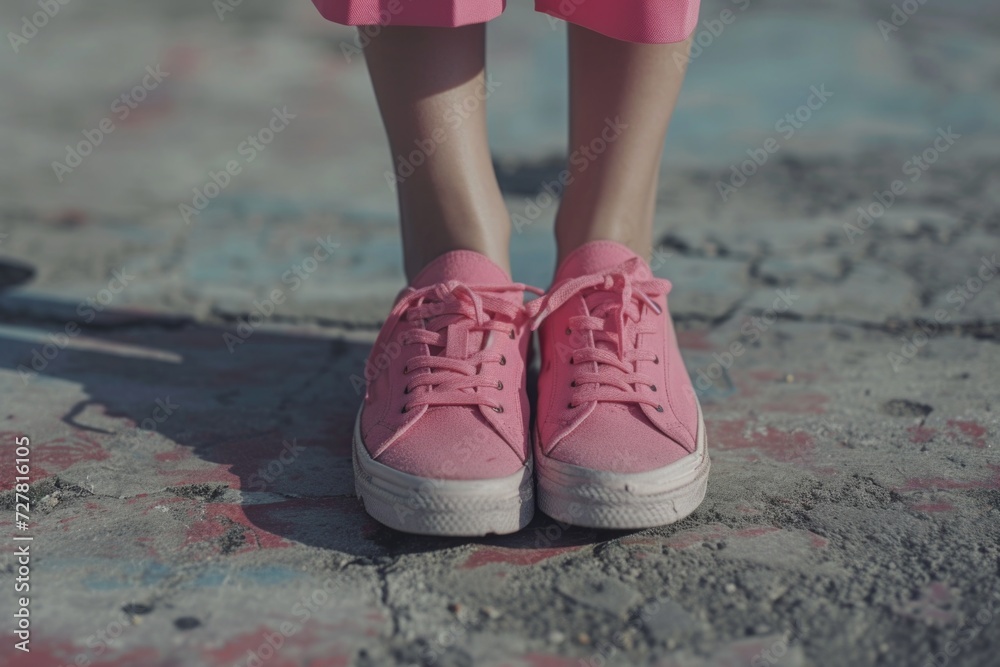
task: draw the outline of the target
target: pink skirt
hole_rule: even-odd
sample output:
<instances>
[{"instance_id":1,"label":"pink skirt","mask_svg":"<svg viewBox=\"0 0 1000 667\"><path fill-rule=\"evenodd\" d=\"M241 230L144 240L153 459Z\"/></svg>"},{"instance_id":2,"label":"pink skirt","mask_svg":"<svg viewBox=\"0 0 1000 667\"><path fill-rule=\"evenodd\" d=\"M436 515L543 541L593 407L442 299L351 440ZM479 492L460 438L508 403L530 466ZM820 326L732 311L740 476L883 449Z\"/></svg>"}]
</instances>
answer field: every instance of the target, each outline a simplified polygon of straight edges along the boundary
<instances>
[{"instance_id":1,"label":"pink skirt","mask_svg":"<svg viewBox=\"0 0 1000 667\"><path fill-rule=\"evenodd\" d=\"M697 20L700 0L535 0L535 10L619 40L640 43L670 43L683 41L693 32ZM505 7L505 0L312 0L320 12L327 20L346 25L386 25L440 27L453 27L486 22L500 15Z\"/></svg>"}]
</instances>

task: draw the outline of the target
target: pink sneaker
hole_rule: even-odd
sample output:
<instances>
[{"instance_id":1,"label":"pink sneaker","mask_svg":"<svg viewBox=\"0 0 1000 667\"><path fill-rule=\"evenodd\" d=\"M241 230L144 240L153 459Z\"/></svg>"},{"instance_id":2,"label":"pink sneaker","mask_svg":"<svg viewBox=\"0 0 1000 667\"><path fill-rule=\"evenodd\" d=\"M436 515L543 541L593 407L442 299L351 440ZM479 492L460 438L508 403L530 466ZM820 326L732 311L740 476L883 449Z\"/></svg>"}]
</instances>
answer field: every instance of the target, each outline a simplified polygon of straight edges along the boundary
<instances>
[{"instance_id":1,"label":"pink sneaker","mask_svg":"<svg viewBox=\"0 0 1000 667\"><path fill-rule=\"evenodd\" d=\"M654 278L648 264L622 244L597 240L580 247L565 259L548 294L526 305L536 329L539 325L542 363L534 438L539 507L548 515L565 522L588 527L624 529L656 526L676 522L694 511L704 498L710 466L701 411L682 359L666 304L670 281Z\"/></svg>"},{"instance_id":2,"label":"pink sneaker","mask_svg":"<svg viewBox=\"0 0 1000 667\"><path fill-rule=\"evenodd\" d=\"M526 391L525 362L530 338L522 298L527 286L513 283L503 270L481 254L465 250L446 253L427 266L401 294L379 334L366 366L367 390L354 432L354 459L356 490L370 515L390 527L410 533L471 536L514 532L527 525L533 514L533 483L530 450L527 441L529 406Z\"/></svg>"}]
</instances>

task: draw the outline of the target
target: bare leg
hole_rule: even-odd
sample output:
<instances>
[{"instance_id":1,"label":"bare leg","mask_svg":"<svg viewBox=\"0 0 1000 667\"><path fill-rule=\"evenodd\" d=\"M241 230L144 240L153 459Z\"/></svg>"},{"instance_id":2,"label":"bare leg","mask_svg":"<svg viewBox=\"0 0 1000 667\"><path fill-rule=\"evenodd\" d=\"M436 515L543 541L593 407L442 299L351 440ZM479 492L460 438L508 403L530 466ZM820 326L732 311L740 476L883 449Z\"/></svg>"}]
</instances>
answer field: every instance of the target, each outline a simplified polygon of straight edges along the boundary
<instances>
[{"instance_id":1,"label":"bare leg","mask_svg":"<svg viewBox=\"0 0 1000 667\"><path fill-rule=\"evenodd\" d=\"M652 222L655 208L659 166L667 128L684 76L684 69L676 63L685 61L690 42L660 45L636 44L616 40L574 25L569 25L570 153L584 146L591 148L577 155L577 163L571 162L569 168L574 180L566 186L556 221L556 232L560 260L582 244L594 240L613 240L626 245L647 259L651 251ZM616 119L624 126L612 140Z\"/></svg>"},{"instance_id":2,"label":"bare leg","mask_svg":"<svg viewBox=\"0 0 1000 667\"><path fill-rule=\"evenodd\" d=\"M456 28L387 27L366 47L365 55L397 171L405 270L411 280L429 261L450 250L467 249L483 253L509 272L510 222L492 166L486 131L485 26L481 24ZM397 168L400 155L413 167L413 174ZM415 150L419 153L414 160L409 159Z\"/></svg>"}]
</instances>

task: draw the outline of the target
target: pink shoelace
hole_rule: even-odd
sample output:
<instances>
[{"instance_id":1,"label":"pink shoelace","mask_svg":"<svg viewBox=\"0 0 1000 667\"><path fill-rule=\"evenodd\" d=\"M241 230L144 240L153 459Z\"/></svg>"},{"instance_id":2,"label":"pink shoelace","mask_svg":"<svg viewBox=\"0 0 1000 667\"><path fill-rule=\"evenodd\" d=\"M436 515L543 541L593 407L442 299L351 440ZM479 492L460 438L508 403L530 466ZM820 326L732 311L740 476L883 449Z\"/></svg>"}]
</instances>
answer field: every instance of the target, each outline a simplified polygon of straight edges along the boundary
<instances>
[{"instance_id":1,"label":"pink shoelace","mask_svg":"<svg viewBox=\"0 0 1000 667\"><path fill-rule=\"evenodd\" d=\"M541 298L527 304L526 309L532 320L532 330L536 329L547 316L577 295L584 296L591 314L574 316L569 319L567 335L578 333L576 341L584 341L571 352L570 363L576 365L570 409L589 402L609 402L647 404L659 411L663 411L654 394L639 391L640 386L656 390L653 377L636 371L636 362L644 360L660 363L657 353L639 346L639 336L657 332L657 324L642 320L647 308L659 316L663 311L652 298L668 294L672 283L664 279L639 277L641 259L635 258L608 270L563 281ZM615 351L598 346L599 341L608 343Z\"/></svg>"},{"instance_id":2,"label":"pink shoelace","mask_svg":"<svg viewBox=\"0 0 1000 667\"><path fill-rule=\"evenodd\" d=\"M497 365L504 366L508 362L502 353L494 349L488 337L478 349L473 349L474 333L489 337L499 334L515 339L517 322L524 314L523 306L500 297L502 293L530 291L541 294L541 290L522 284L475 286L453 280L414 290L406 294L393 308L385 326L390 329L404 316L408 322L420 323L416 327L405 331L400 341L402 345L421 344L440 350L440 354L427 354L411 358L403 372L411 377L403 391L411 396L403 408L403 412L422 406L461 405L483 405L502 413L504 407L477 389L488 387L503 390L503 384L495 373Z\"/></svg>"}]
</instances>

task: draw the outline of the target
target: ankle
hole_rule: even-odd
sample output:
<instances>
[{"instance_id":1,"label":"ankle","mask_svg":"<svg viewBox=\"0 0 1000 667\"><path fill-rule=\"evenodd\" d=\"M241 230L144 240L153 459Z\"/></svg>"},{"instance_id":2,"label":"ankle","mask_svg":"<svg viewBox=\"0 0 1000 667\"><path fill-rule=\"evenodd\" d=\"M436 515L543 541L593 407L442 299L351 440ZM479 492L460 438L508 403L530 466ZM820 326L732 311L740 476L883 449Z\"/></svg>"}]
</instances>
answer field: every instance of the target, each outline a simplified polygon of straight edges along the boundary
<instances>
[{"instance_id":1,"label":"ankle","mask_svg":"<svg viewBox=\"0 0 1000 667\"><path fill-rule=\"evenodd\" d=\"M585 244L596 241L611 241L625 246L648 261L652 253L651 233L646 231L639 232L633 229L612 227L604 228L596 224L580 226L584 229L568 234L556 234L557 246L557 267L574 251Z\"/></svg>"}]
</instances>

